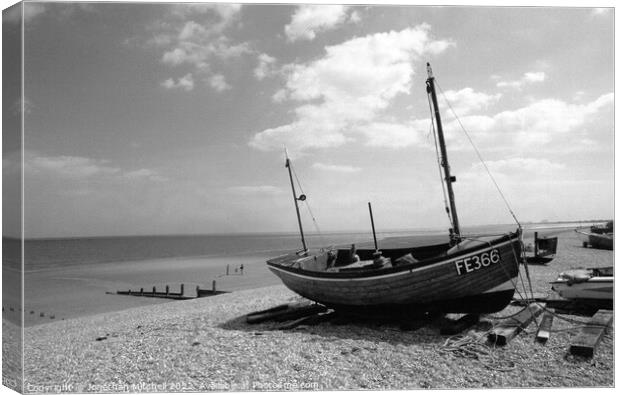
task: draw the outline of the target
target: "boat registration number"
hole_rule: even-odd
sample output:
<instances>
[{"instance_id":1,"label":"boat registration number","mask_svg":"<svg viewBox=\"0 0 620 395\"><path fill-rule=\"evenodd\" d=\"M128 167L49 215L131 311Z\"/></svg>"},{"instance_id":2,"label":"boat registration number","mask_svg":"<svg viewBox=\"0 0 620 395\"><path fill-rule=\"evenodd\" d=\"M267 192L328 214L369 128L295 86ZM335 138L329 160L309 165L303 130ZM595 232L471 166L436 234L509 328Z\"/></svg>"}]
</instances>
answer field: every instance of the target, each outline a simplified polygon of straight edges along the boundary
<instances>
[{"instance_id":1,"label":"boat registration number","mask_svg":"<svg viewBox=\"0 0 620 395\"><path fill-rule=\"evenodd\" d=\"M456 270L458 275L461 275L479 270L492 264L497 264L500 260L500 255L498 249L493 249L493 250L485 252L462 259L455 261Z\"/></svg>"}]
</instances>

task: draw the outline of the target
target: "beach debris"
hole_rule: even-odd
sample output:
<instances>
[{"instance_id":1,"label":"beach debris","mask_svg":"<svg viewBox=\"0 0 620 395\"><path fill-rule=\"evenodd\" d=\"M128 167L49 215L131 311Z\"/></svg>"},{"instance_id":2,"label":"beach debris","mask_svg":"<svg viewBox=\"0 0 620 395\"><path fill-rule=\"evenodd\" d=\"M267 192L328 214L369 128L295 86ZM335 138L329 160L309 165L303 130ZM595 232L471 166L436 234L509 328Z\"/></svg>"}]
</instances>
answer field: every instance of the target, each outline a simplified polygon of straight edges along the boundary
<instances>
[{"instance_id":1,"label":"beach debris","mask_svg":"<svg viewBox=\"0 0 620 395\"><path fill-rule=\"evenodd\" d=\"M588 322L585 327L583 327L578 335L572 339L569 349L569 352L574 355L578 355L586 357L593 357L595 350L607 329L613 321L613 311L607 310L599 310Z\"/></svg>"},{"instance_id":2,"label":"beach debris","mask_svg":"<svg viewBox=\"0 0 620 395\"><path fill-rule=\"evenodd\" d=\"M446 314L441 321L440 330L440 334L445 335L454 335L459 333L471 327L479 322L479 315L475 314Z\"/></svg>"},{"instance_id":3,"label":"beach debris","mask_svg":"<svg viewBox=\"0 0 620 395\"><path fill-rule=\"evenodd\" d=\"M554 317L554 312L550 311L546 311L543 316L536 335L536 340L541 343L546 343L549 339Z\"/></svg>"},{"instance_id":4,"label":"beach debris","mask_svg":"<svg viewBox=\"0 0 620 395\"><path fill-rule=\"evenodd\" d=\"M94 340L99 341L106 340L107 338L107 336L100 336L98 337Z\"/></svg>"},{"instance_id":5,"label":"beach debris","mask_svg":"<svg viewBox=\"0 0 620 395\"><path fill-rule=\"evenodd\" d=\"M536 317L542 313L543 308L539 303L534 303L529 305L513 316L508 318L506 322L495 327L489 331L488 340L492 343L498 345L505 345L516 336L532 322Z\"/></svg>"}]
</instances>

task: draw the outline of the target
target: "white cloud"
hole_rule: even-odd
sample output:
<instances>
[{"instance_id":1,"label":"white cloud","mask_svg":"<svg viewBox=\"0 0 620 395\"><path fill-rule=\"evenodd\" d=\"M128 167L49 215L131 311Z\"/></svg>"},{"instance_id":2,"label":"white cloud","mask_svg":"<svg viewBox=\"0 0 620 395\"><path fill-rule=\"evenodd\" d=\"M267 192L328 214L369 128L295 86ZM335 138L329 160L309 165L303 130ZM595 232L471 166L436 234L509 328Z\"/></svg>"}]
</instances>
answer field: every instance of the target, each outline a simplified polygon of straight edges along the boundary
<instances>
[{"instance_id":1,"label":"white cloud","mask_svg":"<svg viewBox=\"0 0 620 395\"><path fill-rule=\"evenodd\" d=\"M152 35L146 42L150 46L154 46L162 49L161 62L172 67L187 66L191 67L191 72L207 85L219 92L230 89L223 74L227 62L237 60L240 56L253 52L247 42L236 42L226 35L226 30L232 27L238 21L242 6L238 4L177 4L169 7L170 12L166 17L152 24L150 28ZM164 86L171 87L177 87L177 83L172 80L167 80ZM192 82L191 89L189 84L182 85L183 89L190 90L194 87ZM218 72L217 67L223 68Z\"/></svg>"},{"instance_id":2,"label":"white cloud","mask_svg":"<svg viewBox=\"0 0 620 395\"><path fill-rule=\"evenodd\" d=\"M485 162L492 174L506 176L514 176L527 179L538 173L545 174L549 174L552 172L565 169L565 165L561 163L553 162L545 158L537 158L517 157L515 158L505 159ZM470 176L476 177L481 173L487 173L481 163L475 163L472 167ZM469 173L464 173L463 176L467 177Z\"/></svg>"},{"instance_id":3,"label":"white cloud","mask_svg":"<svg viewBox=\"0 0 620 395\"><path fill-rule=\"evenodd\" d=\"M504 111L492 116L466 116L461 118L462 123L477 143L489 145L496 149L507 148L514 150L534 150L549 143L559 136L564 136L561 144L567 144L566 138L583 138L576 135L569 135L569 132L578 131L588 123L601 121L602 111L613 106L614 96L612 92L603 95L591 102L583 104L574 104L555 99L545 99L537 101L516 110ZM447 136L461 135L459 123L455 120L444 124Z\"/></svg>"},{"instance_id":4,"label":"white cloud","mask_svg":"<svg viewBox=\"0 0 620 395\"><path fill-rule=\"evenodd\" d=\"M215 75L211 75L208 79L209 85L215 89L216 91L221 92L226 90L231 89L231 87L226 81L224 76L220 74L213 74Z\"/></svg>"},{"instance_id":5,"label":"white cloud","mask_svg":"<svg viewBox=\"0 0 620 395\"><path fill-rule=\"evenodd\" d=\"M167 178L163 177L153 170L149 169L142 168L142 169L131 171L125 172L122 176L125 178L132 180L137 180L144 179L152 181L157 181L161 182L163 181L167 181Z\"/></svg>"},{"instance_id":6,"label":"white cloud","mask_svg":"<svg viewBox=\"0 0 620 395\"><path fill-rule=\"evenodd\" d=\"M349 17L347 13L349 7L341 5L300 5L296 10L292 17L291 23L285 26L285 32L289 41L304 40L313 40L317 33L333 29L346 22ZM355 17L351 16L351 19L355 22L359 21L359 15L355 13Z\"/></svg>"},{"instance_id":7,"label":"white cloud","mask_svg":"<svg viewBox=\"0 0 620 395\"><path fill-rule=\"evenodd\" d=\"M458 91L450 90L444 92L445 97L458 116L466 115L475 111L486 108L490 105L498 101L502 94L491 95L475 91L471 88L465 88Z\"/></svg>"},{"instance_id":8,"label":"white cloud","mask_svg":"<svg viewBox=\"0 0 620 395\"><path fill-rule=\"evenodd\" d=\"M520 89L524 84L529 83L543 82L546 78L546 74L543 72L527 72L518 80L502 80L497 82L495 86L502 88L507 88Z\"/></svg>"},{"instance_id":9,"label":"white cloud","mask_svg":"<svg viewBox=\"0 0 620 395\"><path fill-rule=\"evenodd\" d=\"M275 58L264 53L263 53L258 56L258 62L259 62L257 66L254 70L254 75L258 80L262 80L275 74L274 66L276 62Z\"/></svg>"},{"instance_id":10,"label":"white cloud","mask_svg":"<svg viewBox=\"0 0 620 395\"><path fill-rule=\"evenodd\" d=\"M544 72L526 72L523 77L523 80L529 82L541 82L545 80L546 76Z\"/></svg>"},{"instance_id":11,"label":"white cloud","mask_svg":"<svg viewBox=\"0 0 620 395\"><path fill-rule=\"evenodd\" d=\"M182 89L186 91L190 91L194 89L194 83L192 74L190 73L181 78L176 81L171 78L164 81L161 85L168 89Z\"/></svg>"},{"instance_id":12,"label":"white cloud","mask_svg":"<svg viewBox=\"0 0 620 395\"><path fill-rule=\"evenodd\" d=\"M370 35L352 39L341 44L327 47L322 58L303 64L290 64L281 69L286 78L285 92L278 92L274 98L281 101L287 99L302 103L295 109L296 119L289 124L267 129L256 134L249 145L262 150L281 149L283 144L295 149L330 147L340 145L352 138L345 133L353 133L366 124L373 124L398 94L409 93L411 79L414 74L413 62L423 55L440 53L453 44L444 40L434 40L430 35L430 26L424 24L413 28Z\"/></svg>"},{"instance_id":13,"label":"white cloud","mask_svg":"<svg viewBox=\"0 0 620 395\"><path fill-rule=\"evenodd\" d=\"M362 168L346 165L339 165L319 163L317 162L312 165L313 168L318 170L331 172L346 173L352 173L359 172Z\"/></svg>"},{"instance_id":14,"label":"white cloud","mask_svg":"<svg viewBox=\"0 0 620 395\"><path fill-rule=\"evenodd\" d=\"M429 125L428 120L423 120L408 124L401 124L381 122L373 122L360 127L355 131L360 133L366 137L366 146L390 148L394 149L407 147L418 144L424 132L424 128Z\"/></svg>"},{"instance_id":15,"label":"white cloud","mask_svg":"<svg viewBox=\"0 0 620 395\"><path fill-rule=\"evenodd\" d=\"M101 160L96 160L84 157L68 156L45 157L43 156L28 156L25 160L25 171L37 173L43 172L53 174L65 178L78 179L112 175L120 173L120 169L116 167L107 166L107 161Z\"/></svg>"},{"instance_id":16,"label":"white cloud","mask_svg":"<svg viewBox=\"0 0 620 395\"><path fill-rule=\"evenodd\" d=\"M42 176L48 179L61 179L77 181L84 180L91 180L95 179L103 181L137 181L141 180L156 181L165 181L166 179L153 170L143 168L138 170L129 171L125 171L118 167L111 166L108 160L99 160L85 157L75 156L42 156L35 152L27 151L24 154L24 171L30 176Z\"/></svg>"}]
</instances>

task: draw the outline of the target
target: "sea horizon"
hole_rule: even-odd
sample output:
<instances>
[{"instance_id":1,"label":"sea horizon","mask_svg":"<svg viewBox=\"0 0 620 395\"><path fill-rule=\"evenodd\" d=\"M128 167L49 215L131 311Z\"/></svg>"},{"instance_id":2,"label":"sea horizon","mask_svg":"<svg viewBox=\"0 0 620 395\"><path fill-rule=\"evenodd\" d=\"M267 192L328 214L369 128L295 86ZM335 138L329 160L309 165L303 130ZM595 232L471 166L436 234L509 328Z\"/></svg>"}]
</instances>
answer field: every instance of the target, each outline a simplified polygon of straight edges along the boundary
<instances>
[{"instance_id":1,"label":"sea horizon","mask_svg":"<svg viewBox=\"0 0 620 395\"><path fill-rule=\"evenodd\" d=\"M161 237L192 237L215 236L282 236L299 235L299 230L286 230L282 231L264 231L242 232L217 232L195 233L175 233L149 234L89 235L81 236L77 235L65 236L46 236L24 237L24 241L61 240L80 239L99 239L122 238ZM521 221L520 224L526 228L531 228L531 224L543 227L552 227L555 225L562 225L567 226L573 224L578 225L585 224L606 222L612 220L612 217L607 219L565 220L550 221L552 220L530 221ZM449 226L443 226L439 227L399 228L388 228L377 230L378 234L390 233L447 232ZM320 232L304 229L305 236L318 236L322 234L336 235L341 234L363 234L368 233L373 234L370 225L368 230L351 229L329 230L323 230ZM466 225L461 227L465 230L494 227L502 227L519 226L515 223L495 223L491 224L484 224ZM8 239L19 240L22 238L7 235L3 235L2 239Z\"/></svg>"}]
</instances>

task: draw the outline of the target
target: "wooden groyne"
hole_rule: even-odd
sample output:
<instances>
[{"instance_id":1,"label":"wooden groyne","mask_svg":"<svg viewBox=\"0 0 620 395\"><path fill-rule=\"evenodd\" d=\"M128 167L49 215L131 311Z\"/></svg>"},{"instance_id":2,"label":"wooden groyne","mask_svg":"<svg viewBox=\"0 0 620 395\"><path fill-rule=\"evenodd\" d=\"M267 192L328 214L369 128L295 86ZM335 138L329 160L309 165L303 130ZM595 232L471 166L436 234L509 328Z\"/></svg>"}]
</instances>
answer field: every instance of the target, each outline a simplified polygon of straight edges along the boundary
<instances>
[{"instance_id":1,"label":"wooden groyne","mask_svg":"<svg viewBox=\"0 0 620 395\"><path fill-rule=\"evenodd\" d=\"M217 285L215 280L213 280L211 288L203 288L199 285L196 286L194 295L185 292L185 285L181 283L179 292L172 292L169 285L166 285L163 291L158 291L156 286L154 286L150 289L141 288L138 290L134 290L130 289L126 291L118 290L115 292L108 292L113 294L146 297L164 298L168 299L183 300L212 296L219 294L226 293L226 291L221 291L217 289Z\"/></svg>"}]
</instances>

